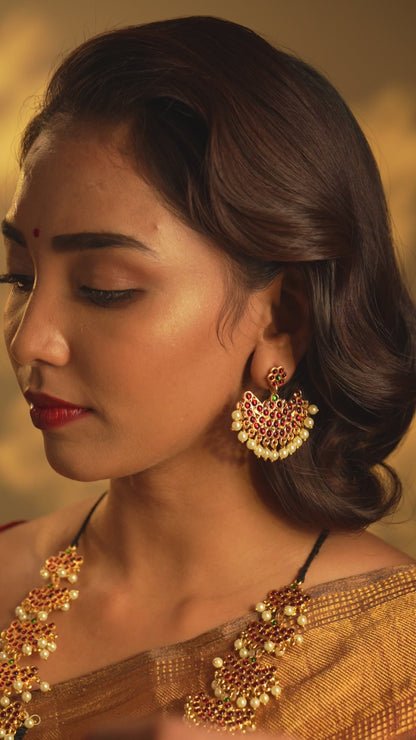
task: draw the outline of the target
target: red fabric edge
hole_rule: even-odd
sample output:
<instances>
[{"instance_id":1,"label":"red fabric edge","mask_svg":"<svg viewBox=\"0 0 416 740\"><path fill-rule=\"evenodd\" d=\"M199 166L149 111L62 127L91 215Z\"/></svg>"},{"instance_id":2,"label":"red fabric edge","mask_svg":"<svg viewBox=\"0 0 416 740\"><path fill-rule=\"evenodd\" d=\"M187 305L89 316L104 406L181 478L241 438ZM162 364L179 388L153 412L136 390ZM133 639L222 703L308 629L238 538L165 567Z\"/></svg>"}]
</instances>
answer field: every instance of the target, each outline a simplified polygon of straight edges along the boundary
<instances>
[{"instance_id":1,"label":"red fabric edge","mask_svg":"<svg viewBox=\"0 0 416 740\"><path fill-rule=\"evenodd\" d=\"M11 528L18 525L22 523L24 523L25 520L16 520L18 521L13 521L3 525L0 525L0 532L7 529Z\"/></svg>"}]
</instances>

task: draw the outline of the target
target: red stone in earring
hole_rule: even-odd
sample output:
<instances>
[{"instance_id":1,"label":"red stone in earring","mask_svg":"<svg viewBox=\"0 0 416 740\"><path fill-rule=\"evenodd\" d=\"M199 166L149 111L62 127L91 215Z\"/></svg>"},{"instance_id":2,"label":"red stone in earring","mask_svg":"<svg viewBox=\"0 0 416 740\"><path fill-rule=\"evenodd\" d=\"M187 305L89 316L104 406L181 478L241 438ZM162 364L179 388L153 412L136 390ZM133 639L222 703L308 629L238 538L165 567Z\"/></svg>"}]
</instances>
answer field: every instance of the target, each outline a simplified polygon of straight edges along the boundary
<instances>
[{"instance_id":1,"label":"red stone in earring","mask_svg":"<svg viewBox=\"0 0 416 740\"><path fill-rule=\"evenodd\" d=\"M37 238L40 236L40 232L39 228L34 228L33 231L33 235L36 239Z\"/></svg>"}]
</instances>

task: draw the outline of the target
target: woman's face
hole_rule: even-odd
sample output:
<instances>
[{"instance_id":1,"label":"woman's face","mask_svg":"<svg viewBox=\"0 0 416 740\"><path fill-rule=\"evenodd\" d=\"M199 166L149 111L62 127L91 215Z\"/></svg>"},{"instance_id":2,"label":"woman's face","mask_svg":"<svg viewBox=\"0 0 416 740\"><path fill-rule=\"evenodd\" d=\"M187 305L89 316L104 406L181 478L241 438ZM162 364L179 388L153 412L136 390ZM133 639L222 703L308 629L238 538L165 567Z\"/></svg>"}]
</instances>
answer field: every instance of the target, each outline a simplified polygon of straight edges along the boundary
<instances>
[{"instance_id":1,"label":"woman's face","mask_svg":"<svg viewBox=\"0 0 416 740\"><path fill-rule=\"evenodd\" d=\"M242 375L258 334L255 300L252 296L231 338L226 331L220 342L216 331L224 304L227 266L223 253L182 223L163 206L153 190L136 173L121 151L122 137L118 132L96 134L85 129L81 134L43 133L31 149L4 227L8 266L12 286L5 313L6 345L21 389L35 406L31 419L42 428L48 460L57 471L74 479L89 480L131 475L168 459L206 449L208 432L217 423L225 424L223 408L234 403L239 394ZM230 446L235 445L234 435L229 434ZM63 402L77 407L68 410Z\"/></svg>"}]
</instances>

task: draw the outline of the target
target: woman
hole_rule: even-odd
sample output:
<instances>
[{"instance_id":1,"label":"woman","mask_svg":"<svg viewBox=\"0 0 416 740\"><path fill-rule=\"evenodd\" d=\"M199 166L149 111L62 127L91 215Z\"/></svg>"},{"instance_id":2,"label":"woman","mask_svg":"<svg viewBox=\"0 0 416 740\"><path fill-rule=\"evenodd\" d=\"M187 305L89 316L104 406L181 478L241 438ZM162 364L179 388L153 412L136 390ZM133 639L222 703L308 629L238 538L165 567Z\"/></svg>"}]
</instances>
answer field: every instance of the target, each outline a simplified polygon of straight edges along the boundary
<instances>
[{"instance_id":1,"label":"woman","mask_svg":"<svg viewBox=\"0 0 416 740\"><path fill-rule=\"evenodd\" d=\"M307 65L274 49L248 29L215 18L193 17L124 29L93 38L71 53L54 74L40 110L23 134L21 180L3 225L11 290L6 309L5 337L10 358L35 426L42 430L48 462L62 475L81 481L111 479L106 496L3 531L0 552L7 566L1 573L3 633L3 738L81 738L98 726L130 720L133 730L115 729L113 737L139 737L138 720L168 716L158 737L200 736L199 725L241 733L251 730L300 738L402 736L416 729L413 637L416 572L414 561L364 531L398 501L401 485L384 460L405 433L416 405L415 313L394 260L384 198L376 165L356 121L331 85ZM185 713L188 727L169 723L169 717Z\"/></svg>"}]
</instances>

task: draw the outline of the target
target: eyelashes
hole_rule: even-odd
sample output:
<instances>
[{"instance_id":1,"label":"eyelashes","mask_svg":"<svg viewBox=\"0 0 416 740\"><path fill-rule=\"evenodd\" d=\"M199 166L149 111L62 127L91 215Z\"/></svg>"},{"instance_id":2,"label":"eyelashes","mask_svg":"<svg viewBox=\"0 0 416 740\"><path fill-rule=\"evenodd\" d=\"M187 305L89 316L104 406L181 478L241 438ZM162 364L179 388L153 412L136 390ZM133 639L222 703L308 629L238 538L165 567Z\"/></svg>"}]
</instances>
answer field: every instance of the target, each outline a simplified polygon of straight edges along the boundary
<instances>
[{"instance_id":1,"label":"eyelashes","mask_svg":"<svg viewBox=\"0 0 416 740\"><path fill-rule=\"evenodd\" d=\"M106 307L124 302L126 302L132 298L135 293L142 292L135 289L113 290L108 290L94 289L87 286L81 286L78 291L78 294L88 299L92 303L101 307Z\"/></svg>"},{"instance_id":2,"label":"eyelashes","mask_svg":"<svg viewBox=\"0 0 416 740\"><path fill-rule=\"evenodd\" d=\"M10 273L6 274L0 275L0 284L10 284L15 286L19 290L23 292L30 291L33 286L33 278L27 275L15 273Z\"/></svg>"},{"instance_id":3,"label":"eyelashes","mask_svg":"<svg viewBox=\"0 0 416 740\"><path fill-rule=\"evenodd\" d=\"M135 294L144 292L141 290L136 289L108 290L96 289L82 284L77 290L77 294L82 298L97 306L104 308L127 302L132 299ZM33 287L34 279L30 276L16 273L0 274L0 284L8 284L14 286L17 291L21 293L27 293L31 291Z\"/></svg>"}]
</instances>

